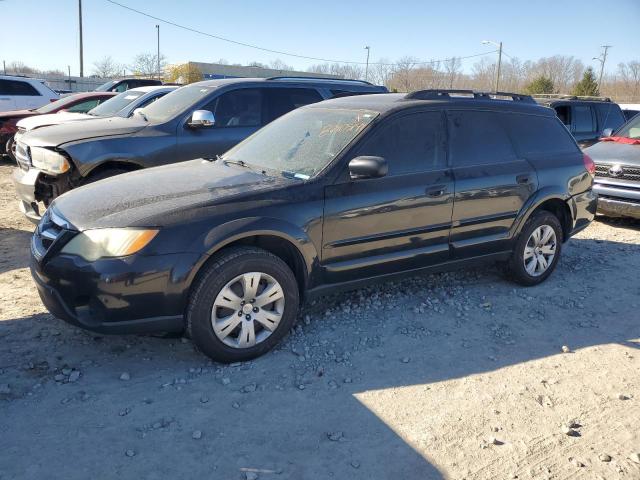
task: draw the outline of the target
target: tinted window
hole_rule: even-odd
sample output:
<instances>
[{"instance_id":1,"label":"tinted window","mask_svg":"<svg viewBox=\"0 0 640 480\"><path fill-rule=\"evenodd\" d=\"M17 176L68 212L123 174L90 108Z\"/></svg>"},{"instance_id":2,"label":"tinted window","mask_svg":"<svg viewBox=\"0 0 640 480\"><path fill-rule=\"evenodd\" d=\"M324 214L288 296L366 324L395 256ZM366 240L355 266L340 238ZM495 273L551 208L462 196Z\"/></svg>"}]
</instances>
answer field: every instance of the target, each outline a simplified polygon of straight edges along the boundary
<instances>
[{"instance_id":1,"label":"tinted window","mask_svg":"<svg viewBox=\"0 0 640 480\"><path fill-rule=\"evenodd\" d=\"M592 132L596 131L593 119L592 110L590 106L575 105L573 108L573 131L577 133L585 133Z\"/></svg>"},{"instance_id":2,"label":"tinted window","mask_svg":"<svg viewBox=\"0 0 640 480\"><path fill-rule=\"evenodd\" d=\"M85 113L97 106L100 102L99 99L92 99L77 104L72 106L67 109L68 112L76 112Z\"/></svg>"},{"instance_id":3,"label":"tinted window","mask_svg":"<svg viewBox=\"0 0 640 480\"><path fill-rule=\"evenodd\" d=\"M323 100L322 96L315 89L297 88L273 88L269 89L265 89L267 112L266 121L269 122L290 111L305 105L318 102Z\"/></svg>"},{"instance_id":4,"label":"tinted window","mask_svg":"<svg viewBox=\"0 0 640 480\"><path fill-rule=\"evenodd\" d=\"M88 113L92 115L106 117L114 115L145 93L141 91L126 91L106 101L93 109Z\"/></svg>"},{"instance_id":5,"label":"tinted window","mask_svg":"<svg viewBox=\"0 0 640 480\"><path fill-rule=\"evenodd\" d=\"M362 146L358 150L358 155L368 155L384 157L388 163L390 175L400 175L421 172L440 168L446 165L443 144L444 136L443 121L441 112L420 112L389 119L366 138Z\"/></svg>"},{"instance_id":6,"label":"tinted window","mask_svg":"<svg viewBox=\"0 0 640 480\"><path fill-rule=\"evenodd\" d=\"M615 131L625 122L623 114L617 105L604 103L596 106L596 111L598 119L598 127L600 131L609 128Z\"/></svg>"},{"instance_id":7,"label":"tinted window","mask_svg":"<svg viewBox=\"0 0 640 480\"><path fill-rule=\"evenodd\" d=\"M554 107L554 108L558 117L562 123L568 127L572 126L571 125L571 110L570 106L566 105L563 105Z\"/></svg>"},{"instance_id":8,"label":"tinted window","mask_svg":"<svg viewBox=\"0 0 640 480\"><path fill-rule=\"evenodd\" d=\"M203 109L213 111L217 127L249 127L261 125L262 111L262 89L238 89L225 93L216 99L214 108L205 108Z\"/></svg>"},{"instance_id":9,"label":"tinted window","mask_svg":"<svg viewBox=\"0 0 640 480\"><path fill-rule=\"evenodd\" d=\"M501 115L492 112L472 111L453 111L448 113L451 157L454 166L459 166L504 163L518 159L509 137L500 119Z\"/></svg>"},{"instance_id":10,"label":"tinted window","mask_svg":"<svg viewBox=\"0 0 640 480\"><path fill-rule=\"evenodd\" d=\"M189 86L181 87L169 93L157 101L146 107L144 112L148 120L153 123L161 123L170 119L179 113L184 112L188 109L193 109L189 113L203 100L214 92L216 88L206 87L196 84ZM215 102L202 108L213 112L213 108L215 108Z\"/></svg>"},{"instance_id":11,"label":"tinted window","mask_svg":"<svg viewBox=\"0 0 640 480\"><path fill-rule=\"evenodd\" d=\"M0 80L0 94L3 95L26 96L40 96L40 94L33 86L26 82L17 81L11 80Z\"/></svg>"},{"instance_id":12,"label":"tinted window","mask_svg":"<svg viewBox=\"0 0 640 480\"><path fill-rule=\"evenodd\" d=\"M572 152L576 152L578 148L569 132L560 123L557 118L531 115L515 114L509 114L504 116L505 124L518 151L523 155L551 154L555 153Z\"/></svg>"}]
</instances>

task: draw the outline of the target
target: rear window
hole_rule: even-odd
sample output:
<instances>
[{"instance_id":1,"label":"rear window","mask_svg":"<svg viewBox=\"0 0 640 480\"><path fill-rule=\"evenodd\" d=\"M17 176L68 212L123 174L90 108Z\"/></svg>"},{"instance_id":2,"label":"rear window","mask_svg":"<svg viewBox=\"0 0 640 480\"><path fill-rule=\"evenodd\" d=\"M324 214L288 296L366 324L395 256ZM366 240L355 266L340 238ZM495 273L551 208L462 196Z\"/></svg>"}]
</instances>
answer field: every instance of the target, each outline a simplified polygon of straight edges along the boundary
<instances>
[{"instance_id":1,"label":"rear window","mask_svg":"<svg viewBox=\"0 0 640 480\"><path fill-rule=\"evenodd\" d=\"M30 84L26 82L10 80L0 80L0 95L15 96L40 96L40 93Z\"/></svg>"},{"instance_id":2,"label":"rear window","mask_svg":"<svg viewBox=\"0 0 640 480\"><path fill-rule=\"evenodd\" d=\"M505 163L516 160L517 157L508 134L499 119L500 115L493 112L477 111L449 111L448 117L450 140L450 149L453 167L501 163Z\"/></svg>"},{"instance_id":3,"label":"rear window","mask_svg":"<svg viewBox=\"0 0 640 480\"><path fill-rule=\"evenodd\" d=\"M556 153L563 153L576 152L578 148L571 135L557 119L553 117L546 117L534 115L516 114L505 115L505 123L513 141L518 151L523 155L540 155Z\"/></svg>"}]
</instances>

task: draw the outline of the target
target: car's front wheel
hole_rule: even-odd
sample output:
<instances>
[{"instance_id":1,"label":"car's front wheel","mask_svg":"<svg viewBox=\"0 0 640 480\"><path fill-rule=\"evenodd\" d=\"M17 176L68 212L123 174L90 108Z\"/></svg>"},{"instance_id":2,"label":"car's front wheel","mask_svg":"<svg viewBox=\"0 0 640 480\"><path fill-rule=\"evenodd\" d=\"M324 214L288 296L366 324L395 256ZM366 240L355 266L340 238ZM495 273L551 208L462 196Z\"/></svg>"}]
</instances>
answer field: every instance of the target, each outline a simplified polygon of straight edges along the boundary
<instances>
[{"instance_id":1,"label":"car's front wheel","mask_svg":"<svg viewBox=\"0 0 640 480\"><path fill-rule=\"evenodd\" d=\"M513 280L523 285L528 286L536 285L544 281L553 271L558 263L562 246L563 234L561 225L557 217L550 212L542 210L535 213L529 218L518 238L509 263L509 269Z\"/></svg>"},{"instance_id":2,"label":"car's front wheel","mask_svg":"<svg viewBox=\"0 0 640 480\"><path fill-rule=\"evenodd\" d=\"M187 332L198 349L214 360L227 363L248 360L259 356L273 348L286 334L294 324L299 309L299 294L297 281L289 266L280 258L265 250L253 247L238 247L223 251L200 275L194 287L187 309Z\"/></svg>"}]
</instances>

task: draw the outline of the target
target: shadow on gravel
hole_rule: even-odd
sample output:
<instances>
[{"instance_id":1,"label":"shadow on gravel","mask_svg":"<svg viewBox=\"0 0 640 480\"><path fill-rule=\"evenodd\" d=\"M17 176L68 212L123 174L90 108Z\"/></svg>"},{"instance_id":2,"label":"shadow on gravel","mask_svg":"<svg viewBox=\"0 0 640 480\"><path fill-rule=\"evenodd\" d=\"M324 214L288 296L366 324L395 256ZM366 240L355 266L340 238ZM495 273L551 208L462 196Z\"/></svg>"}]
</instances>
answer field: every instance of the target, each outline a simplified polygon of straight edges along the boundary
<instances>
[{"instance_id":1,"label":"shadow on gravel","mask_svg":"<svg viewBox=\"0 0 640 480\"><path fill-rule=\"evenodd\" d=\"M0 227L0 274L11 270L28 267L29 263L29 248L32 233L24 230Z\"/></svg>"},{"instance_id":2,"label":"shadow on gravel","mask_svg":"<svg viewBox=\"0 0 640 480\"><path fill-rule=\"evenodd\" d=\"M640 232L640 219L631 218L625 217L608 217L600 215L596 215L596 221L605 224L614 228L627 228L635 230Z\"/></svg>"},{"instance_id":3,"label":"shadow on gravel","mask_svg":"<svg viewBox=\"0 0 640 480\"><path fill-rule=\"evenodd\" d=\"M53 471L64 479L85 479L100 463L100 470L128 478L254 478L246 474L257 473L260 479L445 479L429 457L429 439L420 444L424 457L399 432L412 418L404 418L401 425L389 425L355 397L364 394L375 404L377 391L399 387L423 385L421 396L429 397L432 384L492 371L561 353L562 344L574 350L615 342L638 349L639 326L633 300L640 296L637 275L640 257L626 255L626 268L606 262L608 254L638 252L638 245L583 239L571 240L559 268L545 284L525 289L503 280L495 268L417 277L330 297L304 309L300 325L276 351L243 365L225 366L209 362L184 341L144 337L95 335L69 326L45 314L0 322L0 383L12 385L12 394L0 399L0 462L9 478L39 479ZM611 271L627 290L623 293L596 287ZM403 407L387 400L375 409L392 413ZM69 383L63 368L80 370L79 380ZM456 438L439 440L457 449ZM479 402L490 416L493 404ZM437 406L423 415L439 415ZM130 374L130 380L120 380L122 372ZM73 452L73 462L68 462L68 452ZM28 460L22 453L31 450Z\"/></svg>"}]
</instances>

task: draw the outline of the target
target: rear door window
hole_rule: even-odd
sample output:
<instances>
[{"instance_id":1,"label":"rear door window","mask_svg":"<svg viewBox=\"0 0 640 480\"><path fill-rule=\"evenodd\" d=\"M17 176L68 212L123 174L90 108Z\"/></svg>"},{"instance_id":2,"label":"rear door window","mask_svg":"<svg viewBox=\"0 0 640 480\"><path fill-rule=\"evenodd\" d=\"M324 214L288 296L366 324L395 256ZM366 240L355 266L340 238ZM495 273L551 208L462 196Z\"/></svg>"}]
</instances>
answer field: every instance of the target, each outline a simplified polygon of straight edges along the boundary
<instances>
[{"instance_id":1,"label":"rear door window","mask_svg":"<svg viewBox=\"0 0 640 480\"><path fill-rule=\"evenodd\" d=\"M464 110L466 111L449 111L448 117L451 159L454 167L501 163L505 163L517 160L517 156L514 150L509 136L500 119L500 115L493 112Z\"/></svg>"},{"instance_id":2,"label":"rear door window","mask_svg":"<svg viewBox=\"0 0 640 480\"><path fill-rule=\"evenodd\" d=\"M249 127L260 126L262 122L263 89L253 88L237 89L223 94L214 100L213 104L203 109L214 112L216 127Z\"/></svg>"},{"instance_id":3,"label":"rear door window","mask_svg":"<svg viewBox=\"0 0 640 480\"><path fill-rule=\"evenodd\" d=\"M587 105L574 105L572 113L573 115L573 133L588 133L596 131L593 113L591 107Z\"/></svg>"},{"instance_id":4,"label":"rear door window","mask_svg":"<svg viewBox=\"0 0 640 480\"><path fill-rule=\"evenodd\" d=\"M266 124L290 111L305 105L322 101L323 99L319 92L315 89L303 88L272 88L265 89L266 101Z\"/></svg>"},{"instance_id":5,"label":"rear door window","mask_svg":"<svg viewBox=\"0 0 640 480\"><path fill-rule=\"evenodd\" d=\"M30 84L26 82L10 80L0 80L0 95L27 96L40 96L40 93Z\"/></svg>"},{"instance_id":6,"label":"rear door window","mask_svg":"<svg viewBox=\"0 0 640 480\"><path fill-rule=\"evenodd\" d=\"M546 117L534 115L518 114L504 114L503 120L510 134L511 138L519 153L525 156L531 156L558 153L578 152L578 147L569 132L560 123L557 118L550 116Z\"/></svg>"},{"instance_id":7,"label":"rear door window","mask_svg":"<svg viewBox=\"0 0 640 480\"><path fill-rule=\"evenodd\" d=\"M358 155L380 156L386 159L389 167L389 175L400 175L424 172L444 168L446 164L444 145L445 136L442 113L438 111L422 112L409 114L389 119L366 138L362 146L358 148Z\"/></svg>"},{"instance_id":8,"label":"rear door window","mask_svg":"<svg viewBox=\"0 0 640 480\"><path fill-rule=\"evenodd\" d=\"M596 112L598 120L598 127L600 131L609 128L615 131L625 122L624 116L618 106L610 103L604 103L596 105Z\"/></svg>"}]
</instances>

